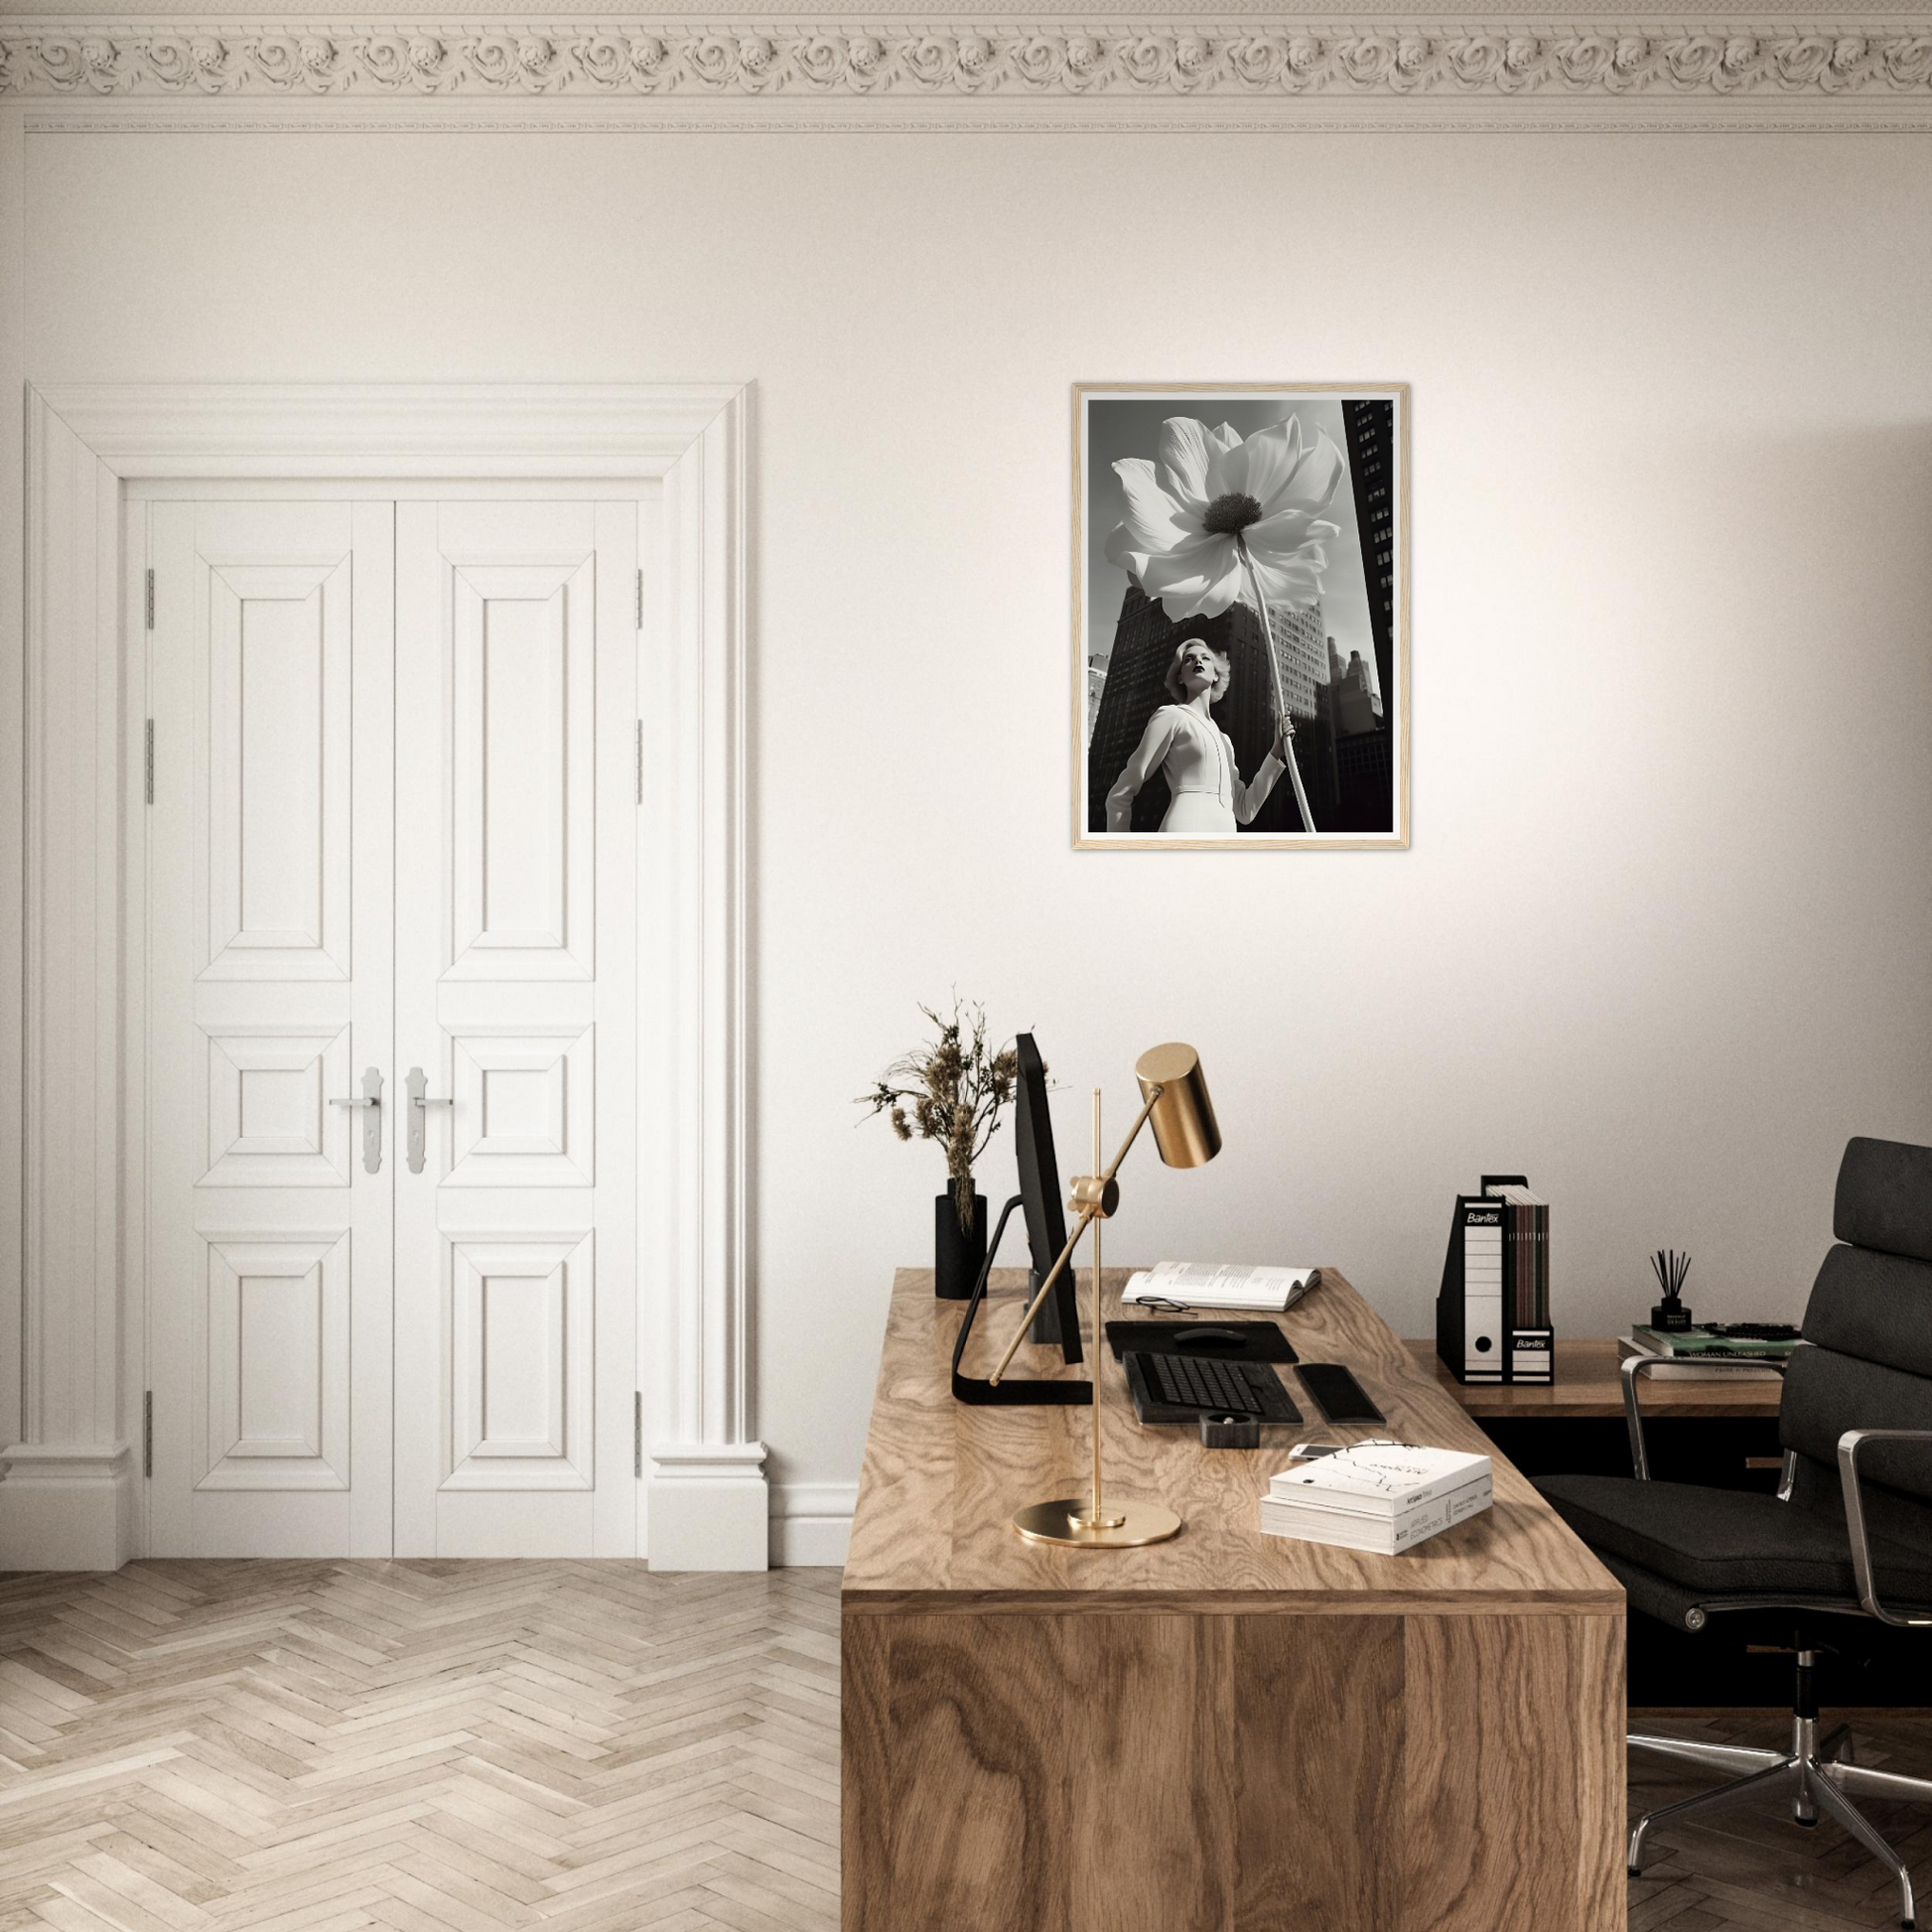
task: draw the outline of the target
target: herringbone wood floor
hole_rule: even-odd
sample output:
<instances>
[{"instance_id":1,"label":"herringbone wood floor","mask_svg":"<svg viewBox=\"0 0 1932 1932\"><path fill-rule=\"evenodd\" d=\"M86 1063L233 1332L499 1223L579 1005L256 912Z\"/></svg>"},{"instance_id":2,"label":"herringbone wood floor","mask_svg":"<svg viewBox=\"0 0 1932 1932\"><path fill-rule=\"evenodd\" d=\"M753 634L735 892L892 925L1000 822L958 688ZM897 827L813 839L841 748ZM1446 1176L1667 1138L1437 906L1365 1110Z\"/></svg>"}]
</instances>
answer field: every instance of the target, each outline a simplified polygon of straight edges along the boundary
<instances>
[{"instance_id":1,"label":"herringbone wood floor","mask_svg":"<svg viewBox=\"0 0 1932 1932\"><path fill-rule=\"evenodd\" d=\"M114 1576L0 1578L0 1932L488 1932L527 1925L543 1932L830 1932L837 1924L837 1572L793 1570L761 1576L654 1576L633 1563L140 1563ZM1834 1826L1799 1832L1773 1809L1731 1813L1655 1838L1649 1871L1631 1886L1630 1932L1870 1932L1891 1922L1893 1888ZM1872 1714L1858 1720L1862 1761L1932 1773L1932 1713ZM1766 1713L1643 1714L1644 1725L1755 1742L1780 1741L1789 1720ZM1909 1858L1932 1898L1932 1809L1870 1804L1870 1816ZM1631 1754L1632 1810L1684 1795L1704 1782L1644 1753Z\"/></svg>"},{"instance_id":2,"label":"herringbone wood floor","mask_svg":"<svg viewBox=\"0 0 1932 1932\"><path fill-rule=\"evenodd\" d=\"M104 1577L11 1577L0 1588L0 1931L115 1932L493 1932L497 1929L792 1932L836 1926L838 1875L838 1573L796 1570L758 1576L658 1576L629 1563L152 1563Z\"/></svg>"}]
</instances>

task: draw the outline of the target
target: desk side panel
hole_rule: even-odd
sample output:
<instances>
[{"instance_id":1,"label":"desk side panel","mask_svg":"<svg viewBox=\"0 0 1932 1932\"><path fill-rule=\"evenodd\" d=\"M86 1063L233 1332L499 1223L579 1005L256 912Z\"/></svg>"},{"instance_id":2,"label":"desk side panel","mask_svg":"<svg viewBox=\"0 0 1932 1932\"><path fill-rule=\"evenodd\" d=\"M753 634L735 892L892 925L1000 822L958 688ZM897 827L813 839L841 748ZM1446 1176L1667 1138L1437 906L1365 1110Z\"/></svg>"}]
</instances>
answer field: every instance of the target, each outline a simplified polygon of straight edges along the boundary
<instances>
[{"instance_id":1,"label":"desk side panel","mask_svg":"<svg viewBox=\"0 0 1932 1932\"><path fill-rule=\"evenodd\" d=\"M841 1620L841 1887L843 1932L888 1932L890 1902L891 1736L890 1716L890 1643L893 1623L886 1619L846 1617Z\"/></svg>"},{"instance_id":2,"label":"desk side panel","mask_svg":"<svg viewBox=\"0 0 1932 1932\"><path fill-rule=\"evenodd\" d=\"M1405 1719L1403 1622L1398 1616L1248 1616L1230 1621L1235 1692L1232 1733L1238 1792L1235 1819L1233 1932L1279 1932L1318 1926L1325 1932L1390 1932L1401 1925L1402 1860L1390 1856L1392 1835L1400 1829Z\"/></svg>"},{"instance_id":3,"label":"desk side panel","mask_svg":"<svg viewBox=\"0 0 1932 1932\"><path fill-rule=\"evenodd\" d=\"M1170 1614L1062 1618L1069 1675L1064 1736L1072 1836L1067 1846L1072 1925L1162 1928L1162 1932L1226 1932L1233 1893L1237 1753L1226 1748L1237 1701L1230 1626L1223 1621Z\"/></svg>"},{"instance_id":4,"label":"desk side panel","mask_svg":"<svg viewBox=\"0 0 1932 1932\"><path fill-rule=\"evenodd\" d=\"M1070 1758L1066 1747L1069 1695L1065 1618L844 1618L845 1697L859 1675L864 1716L844 1725L842 1932L959 1932L962 1927L1067 1932Z\"/></svg>"},{"instance_id":5,"label":"desk side panel","mask_svg":"<svg viewBox=\"0 0 1932 1932\"><path fill-rule=\"evenodd\" d=\"M1624 1781L1623 1618L1619 1616L1524 1617L1410 1617L1404 1619L1406 1742L1401 1840L1405 1863L1403 1932L1549 1932L1567 1926L1582 1932L1621 1932L1626 1910L1623 1876Z\"/></svg>"},{"instance_id":6,"label":"desk side panel","mask_svg":"<svg viewBox=\"0 0 1932 1932\"><path fill-rule=\"evenodd\" d=\"M1177 1932L1603 1932L1622 1927L1621 1616L1193 1616L1147 1612L1070 1616L846 1616L845 1932L1121 1932L1124 1926Z\"/></svg>"}]
</instances>

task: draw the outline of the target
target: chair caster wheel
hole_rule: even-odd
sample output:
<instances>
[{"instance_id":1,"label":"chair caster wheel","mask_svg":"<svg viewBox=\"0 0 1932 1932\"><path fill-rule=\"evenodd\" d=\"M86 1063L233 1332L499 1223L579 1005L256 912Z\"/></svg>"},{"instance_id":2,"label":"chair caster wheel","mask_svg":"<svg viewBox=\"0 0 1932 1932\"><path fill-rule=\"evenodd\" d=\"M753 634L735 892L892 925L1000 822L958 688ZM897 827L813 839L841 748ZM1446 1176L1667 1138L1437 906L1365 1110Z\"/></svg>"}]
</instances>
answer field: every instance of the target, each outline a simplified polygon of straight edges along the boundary
<instances>
[{"instance_id":1,"label":"chair caster wheel","mask_svg":"<svg viewBox=\"0 0 1932 1932\"><path fill-rule=\"evenodd\" d=\"M1794 1818L1793 1822L1802 1828L1811 1829L1816 1827L1820 1821L1816 1817L1811 1818Z\"/></svg>"},{"instance_id":2,"label":"chair caster wheel","mask_svg":"<svg viewBox=\"0 0 1932 1932\"><path fill-rule=\"evenodd\" d=\"M1627 1875L1632 1878L1636 1878L1642 1876L1639 1867L1632 1865L1627 1865L1626 1868Z\"/></svg>"}]
</instances>

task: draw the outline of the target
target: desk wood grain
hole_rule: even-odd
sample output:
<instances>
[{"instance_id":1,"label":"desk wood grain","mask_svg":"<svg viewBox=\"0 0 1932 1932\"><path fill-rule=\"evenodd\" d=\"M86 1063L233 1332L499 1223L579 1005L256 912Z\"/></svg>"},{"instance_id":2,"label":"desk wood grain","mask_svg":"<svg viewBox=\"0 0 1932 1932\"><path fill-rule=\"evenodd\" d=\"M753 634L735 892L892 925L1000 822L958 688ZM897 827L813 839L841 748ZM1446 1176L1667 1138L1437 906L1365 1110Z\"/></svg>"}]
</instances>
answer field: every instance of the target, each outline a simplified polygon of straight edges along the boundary
<instances>
[{"instance_id":1,"label":"desk wood grain","mask_svg":"<svg viewBox=\"0 0 1932 1932\"><path fill-rule=\"evenodd\" d=\"M844 1589L843 1932L1611 1932L1623 1924L1623 1603L1620 1589L1504 1459L1495 1457L1496 1507L1393 1560L1261 1536L1256 1501L1295 1436L1261 1452L1207 1451L1183 1430L1141 1430L1109 1353L1101 1413L1110 1481L1175 1507L1187 1526L1174 1542L1143 1552L1062 1551L1022 1543L1008 1521L1023 1502L1079 1491L1087 1466L1087 1410L973 1409L952 1402L947 1371L961 1309L932 1300L930 1275L902 1270L896 1283ZM1469 1419L1345 1282L1334 1275L1285 1322L1302 1359L1347 1361L1405 1439L1494 1451ZM984 1323L985 1369L1021 1311L1021 1276L1000 1276ZM1125 1273L1104 1282L1110 1314ZM1068 1374L1035 1359L1016 1372ZM1360 1437L1313 1424L1302 1435Z\"/></svg>"},{"instance_id":2,"label":"desk wood grain","mask_svg":"<svg viewBox=\"0 0 1932 1932\"><path fill-rule=\"evenodd\" d=\"M1030 1501L1084 1492L1088 1476L1087 1408L979 1408L956 1404L950 1392L950 1358L963 1305L934 1302L929 1272L903 1269L897 1274L844 1581L847 1610L1105 1610L1156 1605L1206 1612L1273 1607L1341 1614L1419 1607L1437 1613L1508 1609L1622 1610L1622 1589L1362 1298L1337 1272L1282 1321L1301 1360L1345 1362L1388 1418L1387 1427L1342 1430L1319 1423L1292 1371L1284 1377L1310 1423L1254 1451L1209 1450L1182 1429L1143 1429L1110 1351L1104 1361L1102 1415L1105 1479L1118 1493L1165 1501L1186 1525L1177 1540L1143 1551L1098 1553L1026 1544L1009 1527L1014 1511ZM1353 1441L1379 1434L1495 1457L1494 1508L1403 1557L1390 1558L1260 1535L1256 1503L1298 1440ZM999 1270L975 1328L968 1368L987 1373L1024 1308L1024 1272ZM1052 1351L1026 1345L1015 1359L1014 1374L1084 1380ZM1104 1272L1103 1320L1141 1315L1118 1306L1128 1271ZM1081 1271L1079 1297L1084 1317L1090 1279Z\"/></svg>"}]
</instances>

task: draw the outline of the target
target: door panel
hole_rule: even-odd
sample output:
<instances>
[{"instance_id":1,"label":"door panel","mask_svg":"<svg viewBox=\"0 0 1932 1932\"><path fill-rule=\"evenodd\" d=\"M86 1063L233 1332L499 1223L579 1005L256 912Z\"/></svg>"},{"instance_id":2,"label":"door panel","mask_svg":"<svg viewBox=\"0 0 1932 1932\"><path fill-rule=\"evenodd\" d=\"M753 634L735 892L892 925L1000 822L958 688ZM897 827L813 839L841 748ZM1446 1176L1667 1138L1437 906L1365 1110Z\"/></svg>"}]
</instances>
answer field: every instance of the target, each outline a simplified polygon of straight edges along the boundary
<instances>
[{"instance_id":1,"label":"door panel","mask_svg":"<svg viewBox=\"0 0 1932 1932\"><path fill-rule=\"evenodd\" d=\"M495 1028L478 1025L450 1034L453 1062L452 1163L444 1186L588 1187L595 1185L595 1027Z\"/></svg>"},{"instance_id":2,"label":"door panel","mask_svg":"<svg viewBox=\"0 0 1932 1932\"><path fill-rule=\"evenodd\" d=\"M593 1415L594 1234L502 1241L445 1239L451 1267L452 1387L451 1471L442 1485L446 1491L586 1490L595 1482L589 1426Z\"/></svg>"},{"instance_id":3,"label":"door panel","mask_svg":"<svg viewBox=\"0 0 1932 1932\"><path fill-rule=\"evenodd\" d=\"M446 977L479 982L593 978L594 757L592 748L596 618L594 555L573 568L451 567L450 731L454 943Z\"/></svg>"},{"instance_id":4,"label":"door panel","mask_svg":"<svg viewBox=\"0 0 1932 1932\"><path fill-rule=\"evenodd\" d=\"M208 1380L202 1493L222 1489L349 1489L351 1465L347 1436L350 1401L349 1321L350 1232L277 1241L206 1232Z\"/></svg>"},{"instance_id":5,"label":"door panel","mask_svg":"<svg viewBox=\"0 0 1932 1932\"><path fill-rule=\"evenodd\" d=\"M149 507L156 613L150 643L150 700L156 728L155 794L149 818L149 1223L155 1449L150 1547L157 1556L385 1555L391 1547L390 1300L393 1219L387 1133L380 1173L365 1171L359 1111L334 1103L361 1094L363 1069L392 1064L391 731L393 521L388 503L160 502Z\"/></svg>"},{"instance_id":6,"label":"door panel","mask_svg":"<svg viewBox=\"0 0 1932 1932\"><path fill-rule=\"evenodd\" d=\"M230 980L349 978L351 686L350 564L346 556L338 565L297 569L207 567L202 584L207 598L208 757L207 873L210 977Z\"/></svg>"},{"instance_id":7,"label":"door panel","mask_svg":"<svg viewBox=\"0 0 1932 1932\"><path fill-rule=\"evenodd\" d=\"M427 1075L423 1170L397 1174L397 1555L628 1554L634 1547L629 1366L634 1335L633 1085L634 615L636 504L445 501L397 506L398 688L397 1069Z\"/></svg>"}]
</instances>

